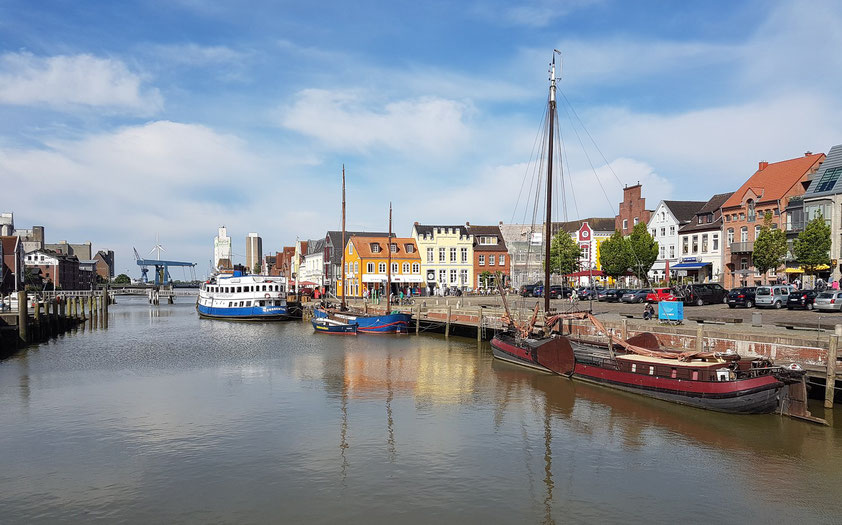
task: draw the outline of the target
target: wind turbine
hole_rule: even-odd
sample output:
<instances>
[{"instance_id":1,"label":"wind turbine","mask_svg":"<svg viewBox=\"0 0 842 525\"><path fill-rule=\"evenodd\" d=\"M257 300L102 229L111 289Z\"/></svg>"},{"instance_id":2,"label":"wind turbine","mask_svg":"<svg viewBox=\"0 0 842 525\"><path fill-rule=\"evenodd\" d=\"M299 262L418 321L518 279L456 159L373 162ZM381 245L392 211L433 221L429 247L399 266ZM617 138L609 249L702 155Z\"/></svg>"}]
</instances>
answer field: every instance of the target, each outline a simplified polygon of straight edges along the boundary
<instances>
[{"instance_id":1,"label":"wind turbine","mask_svg":"<svg viewBox=\"0 0 842 525\"><path fill-rule=\"evenodd\" d=\"M156 244L154 248L150 251L150 255L151 254L157 251L157 260L160 260L160 257L161 251L165 251L165 250L159 241L158 235L156 232Z\"/></svg>"}]
</instances>

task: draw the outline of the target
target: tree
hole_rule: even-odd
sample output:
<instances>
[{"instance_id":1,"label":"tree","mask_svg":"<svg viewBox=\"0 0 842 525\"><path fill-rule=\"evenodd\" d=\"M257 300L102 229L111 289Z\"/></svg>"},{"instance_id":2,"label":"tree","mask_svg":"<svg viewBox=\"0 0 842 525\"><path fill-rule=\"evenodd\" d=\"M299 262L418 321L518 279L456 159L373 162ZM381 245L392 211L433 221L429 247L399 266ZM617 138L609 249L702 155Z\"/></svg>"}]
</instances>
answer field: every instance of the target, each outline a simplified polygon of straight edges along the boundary
<instances>
[{"instance_id":1,"label":"tree","mask_svg":"<svg viewBox=\"0 0 842 525\"><path fill-rule=\"evenodd\" d=\"M629 250L628 241L625 239L620 231L616 231L612 236L601 243L600 248L599 262L603 272L607 275L615 279L623 275L631 266L632 258Z\"/></svg>"},{"instance_id":2,"label":"tree","mask_svg":"<svg viewBox=\"0 0 842 525\"><path fill-rule=\"evenodd\" d=\"M793 252L796 259L799 264L807 274L815 274L817 267L823 265L830 265L830 260L829 253L831 246L831 229L821 214L808 222L805 228L794 241L793 246Z\"/></svg>"},{"instance_id":3,"label":"tree","mask_svg":"<svg viewBox=\"0 0 842 525\"><path fill-rule=\"evenodd\" d=\"M486 270L481 273L480 274L480 282L483 288L487 289L492 276L491 272Z\"/></svg>"},{"instance_id":4,"label":"tree","mask_svg":"<svg viewBox=\"0 0 842 525\"><path fill-rule=\"evenodd\" d=\"M260 274L261 270L261 262L257 261L259 262L255 262L253 269L253 274L258 275Z\"/></svg>"},{"instance_id":5,"label":"tree","mask_svg":"<svg viewBox=\"0 0 842 525\"><path fill-rule=\"evenodd\" d=\"M786 235L782 229L771 229L772 215L770 212L766 212L764 219L764 224L755 240L752 257L755 268L765 276L768 270L778 268L782 263L787 251L787 246Z\"/></svg>"},{"instance_id":6,"label":"tree","mask_svg":"<svg viewBox=\"0 0 842 525\"><path fill-rule=\"evenodd\" d=\"M581 249L573 239L569 233L561 230L552 239L550 247L550 272L562 275L570 274L578 270L579 262L581 255ZM548 286L549 282L544 284Z\"/></svg>"},{"instance_id":7,"label":"tree","mask_svg":"<svg viewBox=\"0 0 842 525\"><path fill-rule=\"evenodd\" d=\"M132 282L131 281L130 277L125 274L119 274L114 280L115 285L116 284L129 284Z\"/></svg>"},{"instance_id":8,"label":"tree","mask_svg":"<svg viewBox=\"0 0 842 525\"><path fill-rule=\"evenodd\" d=\"M648 273L658 256L659 245L649 233L645 224L641 222L634 226L632 231L627 240L629 249L630 261L630 268L637 278L644 281L647 287L649 284Z\"/></svg>"}]
</instances>

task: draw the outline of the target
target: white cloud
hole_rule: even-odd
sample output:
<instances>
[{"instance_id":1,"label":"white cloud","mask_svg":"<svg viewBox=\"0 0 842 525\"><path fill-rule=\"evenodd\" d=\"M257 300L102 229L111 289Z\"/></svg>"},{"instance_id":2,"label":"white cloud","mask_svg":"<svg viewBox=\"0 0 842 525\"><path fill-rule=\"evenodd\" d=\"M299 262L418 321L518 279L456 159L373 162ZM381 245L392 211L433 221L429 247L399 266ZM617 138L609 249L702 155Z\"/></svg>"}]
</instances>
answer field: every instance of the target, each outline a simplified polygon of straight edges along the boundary
<instances>
[{"instance_id":1,"label":"white cloud","mask_svg":"<svg viewBox=\"0 0 842 525\"><path fill-rule=\"evenodd\" d=\"M199 67L210 65L227 64L238 64L249 57L250 53L236 50L226 46L201 46L195 43L187 43L185 44L157 45L150 47L152 52L175 64Z\"/></svg>"},{"instance_id":2,"label":"white cloud","mask_svg":"<svg viewBox=\"0 0 842 525\"><path fill-rule=\"evenodd\" d=\"M43 106L63 110L83 108L96 108L135 114L150 114L162 109L163 99L156 88L143 89L141 76L128 70L123 62L107 58L100 58L85 54L69 56L65 55L39 57L29 53L5 53L0 58L0 104L31 106Z\"/></svg>"},{"instance_id":3,"label":"white cloud","mask_svg":"<svg viewBox=\"0 0 842 525\"><path fill-rule=\"evenodd\" d=\"M544 27L556 20L569 14L574 11L592 6L602 2L602 0L528 0L514 3L504 2L500 3L486 2L475 4L472 11L484 18L497 21L504 24L521 25L536 27Z\"/></svg>"},{"instance_id":4,"label":"white cloud","mask_svg":"<svg viewBox=\"0 0 842 525\"><path fill-rule=\"evenodd\" d=\"M465 103L433 97L429 97L378 104L365 100L360 93L340 93L319 89L307 89L298 93L294 104L280 110L280 122L285 127L315 138L332 148L344 151L366 152L379 148L385 148L415 157L431 155L451 156L470 141L471 131L466 121L470 108Z\"/></svg>"}]
</instances>

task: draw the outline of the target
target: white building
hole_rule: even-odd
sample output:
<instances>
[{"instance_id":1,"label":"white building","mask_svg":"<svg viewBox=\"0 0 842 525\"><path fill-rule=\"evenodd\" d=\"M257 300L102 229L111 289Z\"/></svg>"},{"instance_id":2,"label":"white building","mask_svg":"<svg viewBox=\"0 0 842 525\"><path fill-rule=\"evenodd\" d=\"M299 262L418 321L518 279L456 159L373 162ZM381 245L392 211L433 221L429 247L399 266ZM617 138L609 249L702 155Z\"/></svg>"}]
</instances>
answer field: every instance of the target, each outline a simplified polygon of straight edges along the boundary
<instances>
[{"instance_id":1,"label":"white building","mask_svg":"<svg viewBox=\"0 0 842 525\"><path fill-rule=\"evenodd\" d=\"M300 271L299 282L308 282L320 287L326 285L325 246L325 239L309 240L307 246L307 252L304 256L304 260L300 267Z\"/></svg>"},{"instance_id":2,"label":"white building","mask_svg":"<svg viewBox=\"0 0 842 525\"><path fill-rule=\"evenodd\" d=\"M690 222L696 212L702 208L706 203L701 201L666 201L662 200L654 210L647 225L651 235L659 245L659 252L658 257L649 273L650 280L659 281L665 279L665 274L667 263L671 268L679 263L680 247L679 229Z\"/></svg>"},{"instance_id":3,"label":"white building","mask_svg":"<svg viewBox=\"0 0 842 525\"><path fill-rule=\"evenodd\" d=\"M255 266L262 263L262 239L256 232L250 232L246 239L246 267L249 272L253 272Z\"/></svg>"},{"instance_id":4,"label":"white building","mask_svg":"<svg viewBox=\"0 0 842 525\"><path fill-rule=\"evenodd\" d=\"M228 262L228 264L232 263L232 248L231 239L227 234L226 226L223 226L218 229L218 235L214 240L214 258L213 263L216 268L219 269L220 261L224 260Z\"/></svg>"},{"instance_id":5,"label":"white building","mask_svg":"<svg viewBox=\"0 0 842 525\"><path fill-rule=\"evenodd\" d=\"M700 209L696 213L689 223L682 226L679 230L679 263L670 266L671 274L675 277L680 279L685 277L695 282L722 282L724 277L722 271L723 258L722 219L722 206L733 193L716 194Z\"/></svg>"},{"instance_id":6,"label":"white building","mask_svg":"<svg viewBox=\"0 0 842 525\"><path fill-rule=\"evenodd\" d=\"M543 224L532 225L528 224L500 224L500 229L509 252L510 262L511 286L516 289L528 284L534 284L544 279L543 265L544 255L544 229Z\"/></svg>"}]
</instances>

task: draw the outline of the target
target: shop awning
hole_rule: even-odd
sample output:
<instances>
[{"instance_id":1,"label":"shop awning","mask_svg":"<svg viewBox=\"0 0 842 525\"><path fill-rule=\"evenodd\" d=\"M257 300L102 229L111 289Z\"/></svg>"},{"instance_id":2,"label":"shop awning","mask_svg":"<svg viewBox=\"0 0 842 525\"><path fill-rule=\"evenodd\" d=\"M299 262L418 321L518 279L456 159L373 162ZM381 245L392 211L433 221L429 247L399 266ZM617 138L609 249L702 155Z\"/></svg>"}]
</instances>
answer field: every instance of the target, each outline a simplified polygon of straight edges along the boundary
<instances>
[{"instance_id":1,"label":"shop awning","mask_svg":"<svg viewBox=\"0 0 842 525\"><path fill-rule=\"evenodd\" d=\"M392 278L392 282L399 283L420 283L423 281L421 275L393 275Z\"/></svg>"},{"instance_id":2,"label":"shop awning","mask_svg":"<svg viewBox=\"0 0 842 525\"><path fill-rule=\"evenodd\" d=\"M584 270L565 275L568 277L587 277L591 276L596 277L604 277L604 272L600 270Z\"/></svg>"},{"instance_id":3,"label":"shop awning","mask_svg":"<svg viewBox=\"0 0 842 525\"><path fill-rule=\"evenodd\" d=\"M711 262L688 262L686 263L681 263L670 266L670 270L697 270L711 265Z\"/></svg>"},{"instance_id":4,"label":"shop awning","mask_svg":"<svg viewBox=\"0 0 842 525\"><path fill-rule=\"evenodd\" d=\"M804 273L804 270L800 267L795 267L793 268L787 268L785 269L785 273ZM818 271L825 271L830 269L830 266L826 265L820 265L815 268Z\"/></svg>"}]
</instances>

